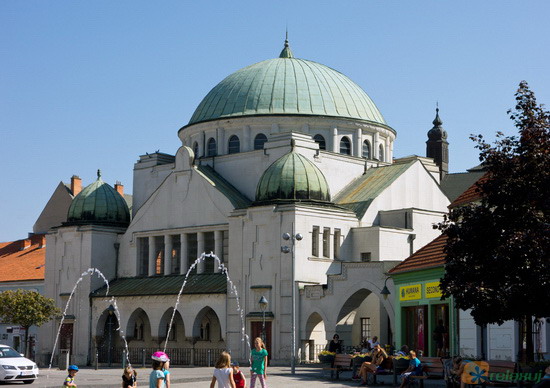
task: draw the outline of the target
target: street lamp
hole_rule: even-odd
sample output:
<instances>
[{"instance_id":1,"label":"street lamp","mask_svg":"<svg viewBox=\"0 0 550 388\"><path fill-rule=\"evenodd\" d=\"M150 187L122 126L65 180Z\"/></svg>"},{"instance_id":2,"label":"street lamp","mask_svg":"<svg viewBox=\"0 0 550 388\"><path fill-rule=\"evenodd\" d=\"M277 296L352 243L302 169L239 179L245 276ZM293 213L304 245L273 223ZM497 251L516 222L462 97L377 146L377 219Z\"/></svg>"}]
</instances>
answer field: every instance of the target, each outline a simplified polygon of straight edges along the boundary
<instances>
[{"instance_id":1,"label":"street lamp","mask_svg":"<svg viewBox=\"0 0 550 388\"><path fill-rule=\"evenodd\" d=\"M390 277L387 277L385 280L383 289L382 289L380 293L383 297L386 300L391 293L387 287L387 282Z\"/></svg>"},{"instance_id":2,"label":"street lamp","mask_svg":"<svg viewBox=\"0 0 550 388\"><path fill-rule=\"evenodd\" d=\"M107 308L108 314L108 319L107 323L108 327L108 364L110 368L112 361L112 327L113 323L112 321L114 317L113 313L115 312L115 308L111 305Z\"/></svg>"},{"instance_id":3,"label":"street lamp","mask_svg":"<svg viewBox=\"0 0 550 388\"><path fill-rule=\"evenodd\" d=\"M290 242L290 246L282 246L281 251L286 254L292 253L292 292L291 296L292 302L292 307L291 316L292 326L291 330L292 334L291 361L291 374L295 374L296 345L296 306L295 283L295 242L303 240L303 235L299 233L295 233L294 228L294 223L292 223L292 233L283 232L282 239Z\"/></svg>"},{"instance_id":4,"label":"street lamp","mask_svg":"<svg viewBox=\"0 0 550 388\"><path fill-rule=\"evenodd\" d=\"M262 340L265 344L266 340L265 321L265 312L267 308L268 304L268 300L262 295L259 301L260 309L262 312L262 332L261 334Z\"/></svg>"}]
</instances>

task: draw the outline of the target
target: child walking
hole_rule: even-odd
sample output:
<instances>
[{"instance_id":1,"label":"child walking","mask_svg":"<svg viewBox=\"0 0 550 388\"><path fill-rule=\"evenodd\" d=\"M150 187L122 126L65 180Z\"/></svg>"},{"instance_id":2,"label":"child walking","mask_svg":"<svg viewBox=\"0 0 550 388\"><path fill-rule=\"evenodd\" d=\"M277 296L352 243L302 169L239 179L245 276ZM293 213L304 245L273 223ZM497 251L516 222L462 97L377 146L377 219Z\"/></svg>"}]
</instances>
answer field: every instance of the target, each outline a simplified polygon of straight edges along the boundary
<instances>
[{"instance_id":1,"label":"child walking","mask_svg":"<svg viewBox=\"0 0 550 388\"><path fill-rule=\"evenodd\" d=\"M236 388L235 383L233 376L233 370L231 367L231 359L230 354L224 351L220 355L216 363L214 372L210 386L210 388L214 388L217 380L218 383L218 388Z\"/></svg>"},{"instance_id":2,"label":"child walking","mask_svg":"<svg viewBox=\"0 0 550 388\"><path fill-rule=\"evenodd\" d=\"M137 372L129 365L125 367L122 377L122 388L136 388L137 386Z\"/></svg>"},{"instance_id":3,"label":"child walking","mask_svg":"<svg viewBox=\"0 0 550 388\"><path fill-rule=\"evenodd\" d=\"M236 388L246 388L246 379L244 375L239 369L239 363L237 362L232 362L231 365L233 369L233 377L235 382Z\"/></svg>"},{"instance_id":4,"label":"child walking","mask_svg":"<svg viewBox=\"0 0 550 388\"><path fill-rule=\"evenodd\" d=\"M266 371L268 360L268 353L266 349L263 341L260 337L256 337L254 341L254 347L251 351L251 371L252 371L250 388L254 388L255 386L256 378L258 378L260 382L262 388L267 388L266 379L267 381L267 375Z\"/></svg>"},{"instance_id":5,"label":"child walking","mask_svg":"<svg viewBox=\"0 0 550 388\"><path fill-rule=\"evenodd\" d=\"M74 365L70 365L68 368L68 375L65 380L63 386L64 387L77 387L77 385L74 381L76 374L79 370L78 366Z\"/></svg>"},{"instance_id":6,"label":"child walking","mask_svg":"<svg viewBox=\"0 0 550 388\"><path fill-rule=\"evenodd\" d=\"M165 379L165 375L163 369L165 362L169 361L168 356L163 352L158 352L153 353L152 358L152 368L153 370L150 375L149 382L149 388L166 388Z\"/></svg>"}]
</instances>

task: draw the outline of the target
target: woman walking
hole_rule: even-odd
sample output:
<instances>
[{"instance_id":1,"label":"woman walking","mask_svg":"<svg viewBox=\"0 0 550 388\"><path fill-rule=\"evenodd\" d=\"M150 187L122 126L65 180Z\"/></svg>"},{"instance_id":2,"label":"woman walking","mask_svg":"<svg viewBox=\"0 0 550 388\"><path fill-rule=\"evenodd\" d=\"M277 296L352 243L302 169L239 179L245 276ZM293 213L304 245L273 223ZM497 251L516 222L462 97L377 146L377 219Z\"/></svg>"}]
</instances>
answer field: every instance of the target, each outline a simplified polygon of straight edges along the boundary
<instances>
[{"instance_id":1,"label":"woman walking","mask_svg":"<svg viewBox=\"0 0 550 388\"><path fill-rule=\"evenodd\" d=\"M267 375L266 371L268 360L268 353L266 349L263 341L260 337L256 337L254 341L254 347L251 351L251 373L252 371L250 386L251 388L255 387L256 378L258 378L260 382L262 388L267 388L266 379L267 381Z\"/></svg>"}]
</instances>

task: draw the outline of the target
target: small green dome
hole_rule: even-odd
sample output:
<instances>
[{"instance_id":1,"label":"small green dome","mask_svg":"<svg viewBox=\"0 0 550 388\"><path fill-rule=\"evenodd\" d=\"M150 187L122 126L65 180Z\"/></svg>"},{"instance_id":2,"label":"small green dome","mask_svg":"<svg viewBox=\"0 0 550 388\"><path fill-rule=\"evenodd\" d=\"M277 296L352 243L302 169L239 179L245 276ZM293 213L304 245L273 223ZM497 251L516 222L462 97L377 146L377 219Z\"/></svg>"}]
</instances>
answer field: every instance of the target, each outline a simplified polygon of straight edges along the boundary
<instances>
[{"instance_id":1,"label":"small green dome","mask_svg":"<svg viewBox=\"0 0 550 388\"><path fill-rule=\"evenodd\" d=\"M256 194L256 204L260 204L275 201L299 201L330 202L330 194L327 182L323 174L315 164L307 158L296 152L292 151L275 161L263 174L258 184Z\"/></svg>"},{"instance_id":2,"label":"small green dome","mask_svg":"<svg viewBox=\"0 0 550 388\"><path fill-rule=\"evenodd\" d=\"M130 222L130 215L127 203L121 195L112 187L108 184L102 181L100 172L98 169L98 177L96 181L85 188L73 199L68 211L67 221L66 225L100 224L120 226L127 226Z\"/></svg>"},{"instance_id":3,"label":"small green dome","mask_svg":"<svg viewBox=\"0 0 550 388\"><path fill-rule=\"evenodd\" d=\"M356 84L342 73L321 64L307 60L294 58L286 42L280 57L263 61L244 68L228 76L210 91L195 110L188 125L216 119L260 115L313 115L357 119L387 125L383 117L369 96Z\"/></svg>"}]
</instances>

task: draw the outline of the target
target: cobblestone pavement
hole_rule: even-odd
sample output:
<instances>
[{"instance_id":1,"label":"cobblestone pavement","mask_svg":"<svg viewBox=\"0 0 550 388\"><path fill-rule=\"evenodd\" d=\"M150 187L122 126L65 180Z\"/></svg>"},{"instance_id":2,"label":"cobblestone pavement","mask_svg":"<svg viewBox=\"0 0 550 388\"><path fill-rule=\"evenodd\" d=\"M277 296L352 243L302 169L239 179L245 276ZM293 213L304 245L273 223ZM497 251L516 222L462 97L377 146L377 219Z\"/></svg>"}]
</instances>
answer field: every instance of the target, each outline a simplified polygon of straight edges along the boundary
<instances>
[{"instance_id":1,"label":"cobblestone pavement","mask_svg":"<svg viewBox=\"0 0 550 388\"><path fill-rule=\"evenodd\" d=\"M329 371L324 370L318 365L313 366L300 366L296 368L296 375L291 375L289 367L268 367L268 388L302 388L325 387L339 388L344 387L354 387L360 385L355 381L351 381L351 372L342 373L339 380L331 380ZM79 388L121 388L122 368L105 368L97 370L90 368L81 368L76 377L76 382ZM171 372L172 388L200 388L204 387L208 388L212 377L213 368L203 367L172 367ZM67 373L56 369L49 371L44 367L38 379L29 387L60 388ZM136 368L138 375L138 387L144 388L148 386L148 379L151 368ZM393 387L392 376L379 376L377 387ZM437 381L426 381L425 388L444 388L443 380ZM247 378L247 387L249 387L249 372L244 368L243 370ZM260 386L258 381L256 387Z\"/></svg>"}]
</instances>

